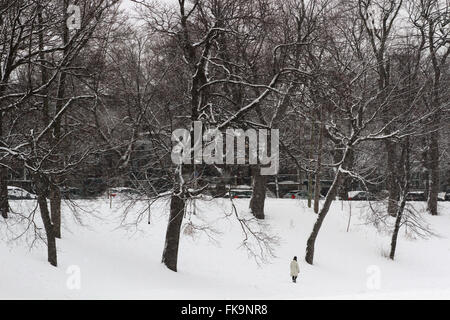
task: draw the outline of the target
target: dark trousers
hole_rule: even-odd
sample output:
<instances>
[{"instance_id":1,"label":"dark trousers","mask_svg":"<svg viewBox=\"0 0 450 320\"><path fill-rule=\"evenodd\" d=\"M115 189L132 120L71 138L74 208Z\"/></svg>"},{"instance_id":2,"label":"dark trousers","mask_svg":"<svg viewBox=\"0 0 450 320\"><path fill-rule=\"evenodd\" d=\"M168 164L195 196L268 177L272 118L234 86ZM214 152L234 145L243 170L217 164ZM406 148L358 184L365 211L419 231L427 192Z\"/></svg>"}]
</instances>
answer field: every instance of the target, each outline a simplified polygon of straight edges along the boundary
<instances>
[{"instance_id":1,"label":"dark trousers","mask_svg":"<svg viewBox=\"0 0 450 320\"><path fill-rule=\"evenodd\" d=\"M297 276L292 276L292 279L295 284L297 277Z\"/></svg>"}]
</instances>

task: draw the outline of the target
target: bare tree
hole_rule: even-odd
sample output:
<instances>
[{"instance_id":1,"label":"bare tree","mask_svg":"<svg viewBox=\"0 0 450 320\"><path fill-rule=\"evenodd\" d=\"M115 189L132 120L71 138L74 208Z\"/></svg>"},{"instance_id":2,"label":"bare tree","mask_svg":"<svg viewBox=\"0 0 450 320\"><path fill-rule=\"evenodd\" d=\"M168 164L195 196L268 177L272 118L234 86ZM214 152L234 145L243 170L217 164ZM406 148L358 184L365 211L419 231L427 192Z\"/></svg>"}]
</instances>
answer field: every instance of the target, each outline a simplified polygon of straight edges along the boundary
<instances>
[{"instance_id":1,"label":"bare tree","mask_svg":"<svg viewBox=\"0 0 450 320\"><path fill-rule=\"evenodd\" d=\"M446 64L447 59L450 54L450 47L449 40L450 32L448 27L450 14L450 9L449 4L441 1L430 0L428 1L415 1L409 7L411 22L418 31L419 36L424 44L424 48L428 49L426 57L432 68L426 70L426 77L430 84L430 88L429 93L424 100L425 105L429 110L434 109L442 109L445 99L444 93L448 84L442 82L442 70ZM431 117L428 139L428 148L426 163L430 172L428 194L428 211L433 215L438 215L438 210L437 201L440 188L440 158L439 139L441 130L442 112L435 112Z\"/></svg>"},{"instance_id":2,"label":"bare tree","mask_svg":"<svg viewBox=\"0 0 450 320\"><path fill-rule=\"evenodd\" d=\"M180 0L176 10L152 5L142 1L135 1L147 9L143 17L148 21L151 29L172 40L177 47L176 55L185 63L186 80L189 90L184 93L186 98L183 105L173 117L183 119L177 123L191 130L191 144L202 143L194 134L194 123L201 120L203 129L216 128L220 131L239 125L246 127L253 126L247 118L251 112L256 112L268 98L275 94L282 94L278 87L283 77L292 72L302 72L293 68L276 68L267 75L255 77L252 71L259 57L272 60L278 52L271 47L267 48L264 43L265 36L260 31L267 27L270 16L265 9L270 6L270 2L218 1L196 1L190 4ZM204 170L218 170L213 166L202 165L196 161L196 154L190 154L191 165L185 164L174 166L170 175L173 179L172 198L165 244L162 261L170 270L177 271L177 265L179 236L187 203L192 195L192 190L198 190L198 174ZM252 210L255 217L263 218L264 213L265 183L257 168L254 172L254 181L260 191L258 201L252 200ZM248 31L254 34L254 38L245 36Z\"/></svg>"},{"instance_id":3,"label":"bare tree","mask_svg":"<svg viewBox=\"0 0 450 320\"><path fill-rule=\"evenodd\" d=\"M399 14L403 1L401 0L378 1L366 0L360 0L358 4L359 15L363 23L369 39L370 44L377 62L377 69L379 78L378 81L379 90L387 93L392 86L389 72L390 62L387 52L390 40L393 32L394 24ZM385 139L387 170L387 185L389 192L389 202L388 212L394 216L397 207L397 203L399 196L399 191L395 180L397 156L397 149L393 141Z\"/></svg>"},{"instance_id":4,"label":"bare tree","mask_svg":"<svg viewBox=\"0 0 450 320\"><path fill-rule=\"evenodd\" d=\"M52 266L57 266L56 243L55 238L60 235L60 211L57 209L53 222L47 203L47 198L51 188L56 188L52 177L61 175L73 169L89 155L89 147L81 148L74 146L76 139L66 143L75 130L69 129L55 134L60 128L61 121L78 102L84 100L94 100L96 95L85 93L90 90L88 86L81 86L68 99L61 90L62 82L61 74L69 70L69 66L90 39L101 20L103 13L115 3L99 0L94 6L86 5L80 29L74 31L70 38L60 42L56 40L61 25L66 26L66 7L57 6L53 1L41 2L30 1L26 3L18 2L8 8L7 13L16 14L17 21L26 21L26 23L18 23L18 34L16 60L8 63L15 65L17 84L9 87L11 91L1 97L2 105L2 112L9 112L10 118L9 134L0 138L0 150L8 157L20 162L31 174L36 190L41 217L45 228L48 251L48 260ZM52 111L49 107L54 100L56 105ZM35 117L44 121L29 121ZM43 111L36 107L43 105ZM11 43L15 41L14 32ZM77 71L82 70L79 64ZM51 95L56 91L56 96ZM56 83L56 89L52 85Z\"/></svg>"}]
</instances>

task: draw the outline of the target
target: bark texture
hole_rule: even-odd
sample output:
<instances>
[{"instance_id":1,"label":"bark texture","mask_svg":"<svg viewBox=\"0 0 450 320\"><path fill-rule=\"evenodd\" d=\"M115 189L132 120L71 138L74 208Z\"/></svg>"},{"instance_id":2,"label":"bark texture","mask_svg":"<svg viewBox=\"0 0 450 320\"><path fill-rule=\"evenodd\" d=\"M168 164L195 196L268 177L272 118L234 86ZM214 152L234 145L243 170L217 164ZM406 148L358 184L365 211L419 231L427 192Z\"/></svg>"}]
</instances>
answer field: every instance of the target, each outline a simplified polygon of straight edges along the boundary
<instances>
[{"instance_id":1,"label":"bark texture","mask_svg":"<svg viewBox=\"0 0 450 320\"><path fill-rule=\"evenodd\" d=\"M396 220L392 237L391 242L390 259L394 260L397 243L398 234L401 226L404 211L406 203L406 198L409 191L410 185L410 145L409 138L406 138L406 141L402 149L401 163L403 164L403 173L399 182L398 180L399 189L401 189L401 201L396 214Z\"/></svg>"},{"instance_id":2,"label":"bark texture","mask_svg":"<svg viewBox=\"0 0 450 320\"><path fill-rule=\"evenodd\" d=\"M9 206L8 200L7 179L7 169L0 164L0 213L3 218L8 218ZM0 138L3 132L2 128L2 124L3 120L2 111L0 111Z\"/></svg>"},{"instance_id":3,"label":"bark texture","mask_svg":"<svg viewBox=\"0 0 450 320\"><path fill-rule=\"evenodd\" d=\"M178 253L179 244L182 222L184 217L185 209L185 202L180 196L173 194L171 198L170 211L169 221L167 227L165 245L163 253L162 262L171 270L175 272L177 271Z\"/></svg>"},{"instance_id":4,"label":"bark texture","mask_svg":"<svg viewBox=\"0 0 450 320\"><path fill-rule=\"evenodd\" d=\"M51 221L50 214L48 207L46 196L49 186L48 180L44 176L40 174L36 174L34 178L34 182L36 186L36 189L38 197L38 201L41 217L43 222L47 240L48 258L48 262L53 266L57 267L57 258L56 239L53 226Z\"/></svg>"},{"instance_id":5,"label":"bark texture","mask_svg":"<svg viewBox=\"0 0 450 320\"><path fill-rule=\"evenodd\" d=\"M398 173L396 169L396 148L394 143L390 141L386 141L385 145L387 154L387 175L386 180L387 184L387 188L389 192L388 203L388 214L394 217L397 215L398 204L399 196L399 189L397 183L396 178L395 178Z\"/></svg>"},{"instance_id":6,"label":"bark texture","mask_svg":"<svg viewBox=\"0 0 450 320\"><path fill-rule=\"evenodd\" d=\"M52 185L50 191L50 198L51 216L51 220L53 225L55 237L60 239L61 237L61 196L60 191L58 186L54 185Z\"/></svg>"},{"instance_id":7,"label":"bark texture","mask_svg":"<svg viewBox=\"0 0 450 320\"><path fill-rule=\"evenodd\" d=\"M315 243L322 224L328 212L332 202L337 194L338 189L342 179L343 174L339 170L336 175L333 183L329 190L323 207L320 211L318 215L317 219L313 227L313 229L307 241L306 254L305 259L308 264L313 264L315 248Z\"/></svg>"},{"instance_id":8,"label":"bark texture","mask_svg":"<svg viewBox=\"0 0 450 320\"><path fill-rule=\"evenodd\" d=\"M7 169L3 167L0 167L0 209L1 215L4 219L8 218L9 206L8 200L7 179Z\"/></svg>"},{"instance_id":9,"label":"bark texture","mask_svg":"<svg viewBox=\"0 0 450 320\"><path fill-rule=\"evenodd\" d=\"M253 215L258 219L265 219L264 207L266 194L266 177L260 174L260 167L258 166L252 169L252 176L253 180L252 182L253 192L252 197L250 203L250 208Z\"/></svg>"},{"instance_id":10,"label":"bark texture","mask_svg":"<svg viewBox=\"0 0 450 320\"><path fill-rule=\"evenodd\" d=\"M323 123L321 122L319 133L318 147L317 158L316 168L315 175L314 196L314 212L317 213L319 212L319 207L320 195L321 185L320 178L321 180L322 162L322 156L323 134ZM322 122L322 118L321 116L321 120Z\"/></svg>"},{"instance_id":11,"label":"bark texture","mask_svg":"<svg viewBox=\"0 0 450 320\"><path fill-rule=\"evenodd\" d=\"M345 169L348 168L348 164L352 157L353 152L351 147L347 146L343 156L342 163L338 168L333 182L329 190L322 208L318 214L317 219L313 227L313 229L307 241L305 261L309 264L313 264L315 249L315 243L322 224L329 210L331 205L337 194L338 190L342 183L344 176Z\"/></svg>"},{"instance_id":12,"label":"bark texture","mask_svg":"<svg viewBox=\"0 0 450 320\"><path fill-rule=\"evenodd\" d=\"M427 209L431 215L438 215L438 210L437 203L440 184L440 169L439 158L439 145L438 141L439 137L439 132L438 130L432 134L430 138L429 160L430 172L430 179L428 195L427 204Z\"/></svg>"}]
</instances>

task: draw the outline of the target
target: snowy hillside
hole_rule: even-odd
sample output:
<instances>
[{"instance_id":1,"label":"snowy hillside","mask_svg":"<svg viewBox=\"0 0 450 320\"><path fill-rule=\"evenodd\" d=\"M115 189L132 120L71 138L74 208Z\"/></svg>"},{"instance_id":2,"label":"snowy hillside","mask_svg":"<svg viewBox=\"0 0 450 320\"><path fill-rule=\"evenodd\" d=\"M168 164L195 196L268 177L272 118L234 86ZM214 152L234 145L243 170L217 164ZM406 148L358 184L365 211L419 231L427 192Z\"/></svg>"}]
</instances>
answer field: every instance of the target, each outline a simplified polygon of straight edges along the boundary
<instances>
[{"instance_id":1,"label":"snowy hillside","mask_svg":"<svg viewBox=\"0 0 450 320\"><path fill-rule=\"evenodd\" d=\"M358 217L361 211L367 210L365 202L335 202L323 226L316 245L315 265L311 266L304 262L305 244L316 217L303 201L288 199L268 199L266 203L267 224L271 234L278 236L279 242L274 251L276 256L260 266L240 246L244 237L235 217L224 215L231 212L229 200L220 200L197 202L197 214L194 218L196 225L201 225L201 220L210 222L218 233L208 235L201 231L194 232L189 228L185 229L181 242L178 273L171 272L160 263L167 220L167 203L161 202L152 207L151 220L148 225L144 202L126 211L128 215L124 218L125 204L114 203L111 210L107 200L78 202L78 212L84 225L76 223L68 206L64 204L63 239L58 241L58 268L51 267L47 262L45 245L40 245L29 251L26 240L5 243L5 234L14 229L11 218L8 227L2 219L0 226L2 240L0 244L0 299L25 298L46 299L50 298L73 299L85 298L154 299L285 299L322 298L450 298L450 202L440 202L441 217L424 216L438 236L428 239L405 239L405 230L401 229L396 258L394 262L386 258L391 237L377 233L373 226L364 225ZM294 255L298 256L301 270L298 282L294 285L289 278L289 263ZM17 212L33 206L33 201L11 201L12 208ZM239 213L245 216L248 205L248 199L235 200ZM71 287L70 280L79 271L80 289ZM347 228L350 203L352 207L352 219L348 233ZM142 219L136 228L133 224L141 213ZM417 203L417 210L426 204Z\"/></svg>"}]
</instances>

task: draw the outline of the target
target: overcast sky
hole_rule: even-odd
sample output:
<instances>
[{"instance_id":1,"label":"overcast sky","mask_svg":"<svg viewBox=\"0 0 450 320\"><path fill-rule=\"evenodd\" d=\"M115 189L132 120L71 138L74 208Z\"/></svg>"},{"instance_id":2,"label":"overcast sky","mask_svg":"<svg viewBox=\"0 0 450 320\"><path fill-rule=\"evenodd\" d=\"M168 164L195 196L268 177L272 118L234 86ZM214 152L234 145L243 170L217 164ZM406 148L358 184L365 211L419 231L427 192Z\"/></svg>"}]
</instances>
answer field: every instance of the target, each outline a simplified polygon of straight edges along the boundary
<instances>
[{"instance_id":1,"label":"overcast sky","mask_svg":"<svg viewBox=\"0 0 450 320\"><path fill-rule=\"evenodd\" d=\"M122 0L120 7L126 10L133 10L133 9L136 4L134 3L130 0ZM177 2L177 0L155 0L153 1L164 3L172 3L176 4Z\"/></svg>"}]
</instances>

